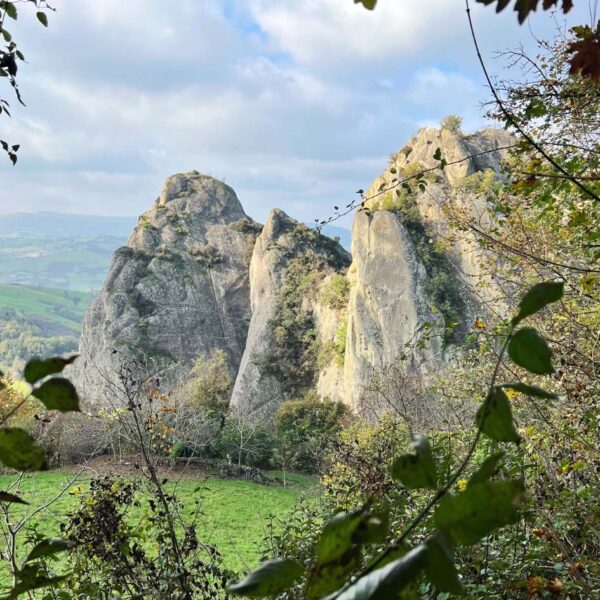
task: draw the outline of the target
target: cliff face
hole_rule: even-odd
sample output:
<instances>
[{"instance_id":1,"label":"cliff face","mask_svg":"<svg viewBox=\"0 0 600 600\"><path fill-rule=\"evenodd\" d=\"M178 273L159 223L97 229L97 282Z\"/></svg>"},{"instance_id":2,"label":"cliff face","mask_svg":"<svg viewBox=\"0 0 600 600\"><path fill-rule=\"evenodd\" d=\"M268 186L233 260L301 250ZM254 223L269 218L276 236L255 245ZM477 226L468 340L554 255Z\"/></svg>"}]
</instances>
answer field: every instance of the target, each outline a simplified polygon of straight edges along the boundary
<instances>
[{"instance_id":1,"label":"cliff face","mask_svg":"<svg viewBox=\"0 0 600 600\"><path fill-rule=\"evenodd\" d=\"M173 175L167 179L162 193L148 212L141 216L126 245L116 252L103 288L88 311L84 324L78 359L73 377L85 397L92 403L102 403L106 400L108 383L115 381L118 369L132 358L151 362L149 369L160 371L166 384L174 384L187 375L196 358L216 348L225 350L232 373L236 372L243 353L250 316L248 267L255 238L260 228L246 216L233 190L215 179L195 173Z\"/></svg>"},{"instance_id":2,"label":"cliff face","mask_svg":"<svg viewBox=\"0 0 600 600\"><path fill-rule=\"evenodd\" d=\"M352 257L337 243L274 209L263 229L246 216L233 190L217 180L195 173L170 176L158 201L140 219L126 246L117 251L103 289L87 314L74 378L84 397L99 403L106 394L106 382L130 356L149 360L162 371L163 389L174 386L188 376L195 359L216 349L225 350L232 376L236 376L231 402L237 409L264 419L272 418L280 402L314 392L322 398L344 401L358 411L373 376L397 362L416 387L452 357L476 317L485 314L488 303L495 302L496 288L484 269L486 257L469 228L456 229L456 224L470 219L484 230L492 222L485 196L499 172L502 149L513 141L503 131L487 130L469 135L424 128L390 159L388 167L365 194L366 205L356 213L353 229ZM440 157L448 164L439 170ZM417 180L415 174L431 170Z\"/></svg>"},{"instance_id":3,"label":"cliff face","mask_svg":"<svg viewBox=\"0 0 600 600\"><path fill-rule=\"evenodd\" d=\"M353 229L353 262L351 272L352 287L348 309L348 327L344 368L344 399L355 409L359 409L362 395L372 376L403 356L407 371L420 373L432 368L441 358L441 345L439 336L434 336L424 348L418 348L418 341L425 332L425 322L443 328L443 321L433 307L425 292L427 273L415 250L411 238L399 219L393 212L378 211L371 215L361 212L356 216Z\"/></svg>"}]
</instances>

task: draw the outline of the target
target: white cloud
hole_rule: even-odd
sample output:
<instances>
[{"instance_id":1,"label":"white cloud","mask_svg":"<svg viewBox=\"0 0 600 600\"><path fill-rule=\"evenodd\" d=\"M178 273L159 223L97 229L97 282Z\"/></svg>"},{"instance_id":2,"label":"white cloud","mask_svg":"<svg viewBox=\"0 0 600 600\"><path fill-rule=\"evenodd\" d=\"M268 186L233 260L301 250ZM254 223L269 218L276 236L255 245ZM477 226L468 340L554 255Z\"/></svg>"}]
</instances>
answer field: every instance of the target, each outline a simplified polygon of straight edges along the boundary
<instances>
[{"instance_id":1,"label":"white cloud","mask_svg":"<svg viewBox=\"0 0 600 600\"><path fill-rule=\"evenodd\" d=\"M249 213L263 220L271 206L279 206L304 219L328 214L332 206L350 198L385 166L385 156L402 145L421 123L435 122L449 112L465 115L467 129L480 124L478 102L486 96L467 32L462 3L451 0L381 0L373 13L348 0L161 0L55 0L57 12L50 15L50 27L45 30L23 12L14 32L30 62L22 68L21 86L28 107L14 106L14 119L0 122L4 136L21 144L20 159L15 169L0 160L3 193L0 197L0 212L41 209L130 214L144 210L159 193L163 178L173 172L197 169L223 178L235 186ZM502 48L529 32L518 27L512 11L500 16L479 4L474 8L485 49Z\"/></svg>"},{"instance_id":2,"label":"white cloud","mask_svg":"<svg viewBox=\"0 0 600 600\"><path fill-rule=\"evenodd\" d=\"M456 4L447 0L421 0L417 10L414 2L394 0L381 1L375 11L367 11L360 5L347 0L311 0L274 2L270 0L260 0L251 4L254 15L260 25L273 39L278 48L290 54L300 63L320 66L345 64L349 62L405 60L424 50L441 35L446 39L456 36L456 30L463 17Z\"/></svg>"}]
</instances>

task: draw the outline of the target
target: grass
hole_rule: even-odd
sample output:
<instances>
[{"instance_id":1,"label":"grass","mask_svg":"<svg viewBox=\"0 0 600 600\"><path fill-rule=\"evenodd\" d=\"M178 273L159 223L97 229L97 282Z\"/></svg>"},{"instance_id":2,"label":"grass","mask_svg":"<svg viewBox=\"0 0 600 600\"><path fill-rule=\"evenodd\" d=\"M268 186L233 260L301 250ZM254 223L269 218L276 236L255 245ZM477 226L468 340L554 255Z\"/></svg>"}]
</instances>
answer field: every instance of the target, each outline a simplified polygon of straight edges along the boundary
<instances>
[{"instance_id":1,"label":"grass","mask_svg":"<svg viewBox=\"0 0 600 600\"><path fill-rule=\"evenodd\" d=\"M47 288L41 288L29 286L0 284L0 308L13 308L25 316L41 318L68 328L75 333L79 334L84 313L92 298L92 295L84 292Z\"/></svg>"},{"instance_id":2,"label":"grass","mask_svg":"<svg viewBox=\"0 0 600 600\"><path fill-rule=\"evenodd\" d=\"M267 532L267 524L270 516L283 517L293 506L301 494L309 492L316 480L310 477L286 473L288 487L268 486L240 480L223 480L210 477L203 479L181 479L177 485L177 495L182 504L182 515L191 515L195 509L195 502L200 495L202 517L197 528L202 542L214 544L223 556L224 566L235 571L244 572L255 566L261 558L262 542ZM31 511L53 498L74 478L73 474L60 471L51 471L26 476L20 485L19 496L32 504L28 508L12 504L11 513L14 518ZM37 526L42 533L48 537L60 536L60 524L66 520L66 514L76 508L87 488L89 477L71 485L69 490L42 512L32 518L29 524ZM14 476L0 476L0 489L5 490L15 481ZM144 519L143 508L132 510L131 518L136 522ZM280 473L272 472L272 476L281 477ZM172 489L173 483L166 485Z\"/></svg>"}]
</instances>

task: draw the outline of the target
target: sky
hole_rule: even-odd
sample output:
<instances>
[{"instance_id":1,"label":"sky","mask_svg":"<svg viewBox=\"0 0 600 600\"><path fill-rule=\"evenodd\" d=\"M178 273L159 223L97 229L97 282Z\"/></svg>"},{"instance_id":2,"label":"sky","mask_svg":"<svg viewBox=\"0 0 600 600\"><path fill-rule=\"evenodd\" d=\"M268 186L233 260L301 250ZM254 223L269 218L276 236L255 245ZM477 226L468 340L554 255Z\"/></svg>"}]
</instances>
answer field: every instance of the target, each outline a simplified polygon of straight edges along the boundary
<instances>
[{"instance_id":1,"label":"sky","mask_svg":"<svg viewBox=\"0 0 600 600\"><path fill-rule=\"evenodd\" d=\"M306 222L329 216L333 206L347 202L385 168L389 154L400 148L420 127L436 125L445 114L461 114L466 132L485 125L480 104L489 97L469 36L463 0L381 0L373 13L347 0L54 0L47 30L38 23L34 14L21 4L19 22L11 29L28 61L20 70L19 80L26 107L13 106L12 119L0 118L1 136L21 145L17 166L0 156L0 213L51 211L106 215L136 215L148 209L170 174L193 170L212 175L234 187L248 215L262 222L275 206ZM556 27L589 21L586 0L579 0L569 17L539 13L521 28L510 9L497 16L492 8L474 4L473 14L484 55L494 75L507 75L494 52L521 44L533 49L534 39L552 36Z\"/></svg>"}]
</instances>

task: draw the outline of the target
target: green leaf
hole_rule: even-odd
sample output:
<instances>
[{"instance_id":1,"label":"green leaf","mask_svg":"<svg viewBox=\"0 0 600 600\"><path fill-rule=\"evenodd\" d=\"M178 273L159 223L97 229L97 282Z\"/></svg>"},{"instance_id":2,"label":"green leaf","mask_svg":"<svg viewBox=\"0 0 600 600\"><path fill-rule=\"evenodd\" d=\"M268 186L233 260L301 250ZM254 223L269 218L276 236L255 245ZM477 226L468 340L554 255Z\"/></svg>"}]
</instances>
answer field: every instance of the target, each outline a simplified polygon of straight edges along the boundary
<instances>
[{"instance_id":1,"label":"green leaf","mask_svg":"<svg viewBox=\"0 0 600 600\"><path fill-rule=\"evenodd\" d=\"M18 16L16 6L11 2L4 2L2 6L5 10L7 15L11 18L16 20Z\"/></svg>"},{"instance_id":2,"label":"green leaf","mask_svg":"<svg viewBox=\"0 0 600 600\"><path fill-rule=\"evenodd\" d=\"M70 576L66 575L53 577L48 577L44 574L39 565L32 564L26 566L17 573L18 581L8 595L3 597L3 600L14 600L30 591L42 588L52 587L65 580Z\"/></svg>"},{"instance_id":3,"label":"green leaf","mask_svg":"<svg viewBox=\"0 0 600 600\"><path fill-rule=\"evenodd\" d=\"M54 357L43 359L36 357L30 360L26 365L24 371L24 377L27 382L32 385L47 376L50 375L62 372L67 365L72 364L78 355L74 355L68 358Z\"/></svg>"},{"instance_id":4,"label":"green leaf","mask_svg":"<svg viewBox=\"0 0 600 600\"><path fill-rule=\"evenodd\" d=\"M512 337L508 346L508 353L513 362L531 372L537 374L550 374L554 372L551 360L552 354L546 342L534 328L524 328L517 331Z\"/></svg>"},{"instance_id":5,"label":"green leaf","mask_svg":"<svg viewBox=\"0 0 600 600\"><path fill-rule=\"evenodd\" d=\"M433 156L434 159L440 161L442 160L442 155L441 148L439 147L437 147Z\"/></svg>"},{"instance_id":6,"label":"green leaf","mask_svg":"<svg viewBox=\"0 0 600 600\"><path fill-rule=\"evenodd\" d=\"M547 109L545 105L542 100L536 98L531 101L525 110L525 115L528 117L536 118L544 116L547 112Z\"/></svg>"},{"instance_id":7,"label":"green leaf","mask_svg":"<svg viewBox=\"0 0 600 600\"><path fill-rule=\"evenodd\" d=\"M538 312L546 306L561 299L563 295L564 286L563 282L543 282L535 285L528 291L522 299L519 305L519 311L512 321L513 325L516 325L527 317Z\"/></svg>"},{"instance_id":8,"label":"green leaf","mask_svg":"<svg viewBox=\"0 0 600 600\"><path fill-rule=\"evenodd\" d=\"M427 565L427 548L421 544L400 558L379 569L372 572L358 580L337 596L338 600L388 600L399 597L401 591L411 583Z\"/></svg>"},{"instance_id":9,"label":"green leaf","mask_svg":"<svg viewBox=\"0 0 600 600\"><path fill-rule=\"evenodd\" d=\"M26 432L21 429L15 428L5 428L0 430L0 461L5 465L18 471L30 471L42 469L45 465L46 460L45 455L42 449L35 445L34 441Z\"/></svg>"},{"instance_id":10,"label":"green leaf","mask_svg":"<svg viewBox=\"0 0 600 600\"><path fill-rule=\"evenodd\" d=\"M521 518L518 508L524 491L523 484L520 480L505 481L489 482L468 485L465 491L456 495L447 495L442 498L434 514L435 525L457 543L471 545L476 543L496 529L506 525L515 523Z\"/></svg>"},{"instance_id":11,"label":"green leaf","mask_svg":"<svg viewBox=\"0 0 600 600\"><path fill-rule=\"evenodd\" d=\"M429 441L426 436L419 435L414 438L412 444L415 454L409 454L398 457L392 464L391 471L393 479L400 481L407 489L417 489L421 488L436 489L437 479L436 467L431 450Z\"/></svg>"},{"instance_id":12,"label":"green leaf","mask_svg":"<svg viewBox=\"0 0 600 600\"><path fill-rule=\"evenodd\" d=\"M507 384L503 384L501 387L513 390L526 395L542 399L557 399L558 395L554 394L536 386L533 386L522 383L511 383Z\"/></svg>"},{"instance_id":13,"label":"green leaf","mask_svg":"<svg viewBox=\"0 0 600 600\"><path fill-rule=\"evenodd\" d=\"M293 560L282 558L278 558L265 561L256 569L250 573L240 582L229 586L228 592L234 595L241 595L250 598L255 598L272 597L281 593L290 588L303 572L301 565L297 562Z\"/></svg>"},{"instance_id":14,"label":"green leaf","mask_svg":"<svg viewBox=\"0 0 600 600\"><path fill-rule=\"evenodd\" d=\"M438 591L459 594L463 593L464 590L459 578L457 570L454 562L452 545L449 539L443 533L439 532L426 541L427 555L427 564L425 568L425 573L430 582L436 587Z\"/></svg>"},{"instance_id":15,"label":"green leaf","mask_svg":"<svg viewBox=\"0 0 600 600\"><path fill-rule=\"evenodd\" d=\"M309 599L320 598L333 591L343 584L349 574L359 566L361 553L355 542L355 538L359 529L365 518L365 511L361 509L352 513L340 512L330 519L325 526L318 543L316 563L311 572L307 586L306 594Z\"/></svg>"},{"instance_id":16,"label":"green leaf","mask_svg":"<svg viewBox=\"0 0 600 600\"><path fill-rule=\"evenodd\" d=\"M486 400L479 409L476 416L477 425L481 428L482 432L490 438L497 441L519 442L520 438L514 426L510 402L505 392L500 387L494 387L491 391Z\"/></svg>"},{"instance_id":17,"label":"green leaf","mask_svg":"<svg viewBox=\"0 0 600 600\"><path fill-rule=\"evenodd\" d=\"M71 382L63 378L52 378L43 383L40 387L35 389L31 394L39 399L49 410L58 410L62 412L79 411L79 399L75 388Z\"/></svg>"},{"instance_id":18,"label":"green leaf","mask_svg":"<svg viewBox=\"0 0 600 600\"><path fill-rule=\"evenodd\" d=\"M65 540L61 538L48 538L38 543L30 552L25 561L26 563L40 558L52 556L56 554L64 551L69 548L69 543Z\"/></svg>"},{"instance_id":19,"label":"green leaf","mask_svg":"<svg viewBox=\"0 0 600 600\"><path fill-rule=\"evenodd\" d=\"M40 11L36 13L36 15L41 24L48 28L48 20L47 16L44 12Z\"/></svg>"},{"instance_id":20,"label":"green leaf","mask_svg":"<svg viewBox=\"0 0 600 600\"><path fill-rule=\"evenodd\" d=\"M389 530L389 510L384 510L365 515L356 530L352 537L352 542L360 544L365 544L384 543Z\"/></svg>"},{"instance_id":21,"label":"green leaf","mask_svg":"<svg viewBox=\"0 0 600 600\"><path fill-rule=\"evenodd\" d=\"M320 538L317 550L317 562L323 562L330 561L340 557L351 547L353 538L365 515L364 510L360 509L351 513L344 512L340 512L333 516L326 524Z\"/></svg>"},{"instance_id":22,"label":"green leaf","mask_svg":"<svg viewBox=\"0 0 600 600\"><path fill-rule=\"evenodd\" d=\"M374 9L377 3L377 0L354 0L354 3L357 4L359 3L363 5L366 9L370 10Z\"/></svg>"},{"instance_id":23,"label":"green leaf","mask_svg":"<svg viewBox=\"0 0 600 600\"><path fill-rule=\"evenodd\" d=\"M484 483L490 479L497 469L499 464L505 453L503 452L498 452L489 456L481 465L476 472L471 475L469 482L470 485Z\"/></svg>"},{"instance_id":24,"label":"green leaf","mask_svg":"<svg viewBox=\"0 0 600 600\"><path fill-rule=\"evenodd\" d=\"M11 493L4 491L0 491L0 502L5 503L13 503L18 504L29 505L29 503L17 496Z\"/></svg>"}]
</instances>

